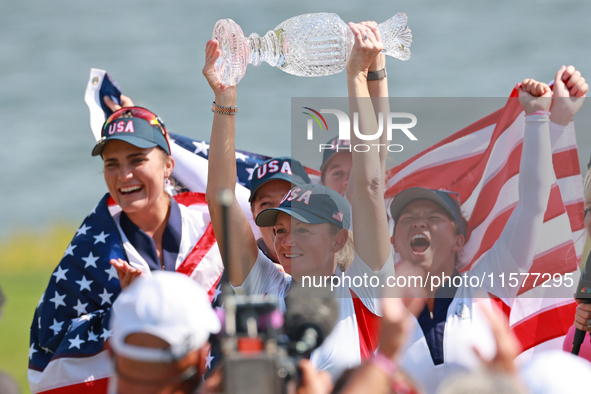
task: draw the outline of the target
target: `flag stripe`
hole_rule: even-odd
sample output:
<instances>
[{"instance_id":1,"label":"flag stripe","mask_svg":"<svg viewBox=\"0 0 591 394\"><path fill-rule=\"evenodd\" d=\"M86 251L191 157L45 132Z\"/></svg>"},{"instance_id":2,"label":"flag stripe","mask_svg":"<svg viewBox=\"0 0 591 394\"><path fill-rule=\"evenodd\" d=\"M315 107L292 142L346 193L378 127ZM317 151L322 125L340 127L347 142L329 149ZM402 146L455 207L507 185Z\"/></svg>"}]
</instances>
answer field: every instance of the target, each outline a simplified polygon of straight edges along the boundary
<instances>
[{"instance_id":1,"label":"flag stripe","mask_svg":"<svg viewBox=\"0 0 591 394\"><path fill-rule=\"evenodd\" d=\"M544 342L567 334L573 323L577 303L573 302L566 305L559 306L542 312L524 321L512 326L512 330L520 340L522 347L522 351L527 350Z\"/></svg>"},{"instance_id":2,"label":"flag stripe","mask_svg":"<svg viewBox=\"0 0 591 394\"><path fill-rule=\"evenodd\" d=\"M534 281L537 286L546 286L555 287L553 281L549 278L553 278L556 273L561 275L572 272L578 269L576 255L572 242L567 242L558 247L546 252L543 256L535 258L529 272L536 274L543 274L538 277L534 276L528 277L522 285L518 294L520 295L533 288ZM563 279L561 278L561 284Z\"/></svg>"},{"instance_id":3,"label":"flag stripe","mask_svg":"<svg viewBox=\"0 0 591 394\"><path fill-rule=\"evenodd\" d=\"M559 152L553 154L553 161L555 173L557 178L559 179L581 174L580 168L578 160L578 156L576 153L576 149L570 149L568 150Z\"/></svg>"},{"instance_id":4,"label":"flag stripe","mask_svg":"<svg viewBox=\"0 0 591 394\"><path fill-rule=\"evenodd\" d=\"M504 167L481 188L480 195L498 196L502 188L508 179L512 178L519 173L519 166L521 158L521 145L519 145L519 149L514 149L509 156ZM470 228L475 228L482 224L491 213L496 203L497 199L478 199L469 222Z\"/></svg>"},{"instance_id":5,"label":"flag stripe","mask_svg":"<svg viewBox=\"0 0 591 394\"><path fill-rule=\"evenodd\" d=\"M417 186L454 191L459 193L462 201L462 210L469 222L470 231L461 257L464 271L472 268L497 241L517 204L524 129L525 124L522 108L518 101L518 93L515 88L506 103L505 107L456 133L387 172L388 178L387 198L391 198L406 187ZM553 164L557 181L552 187L536 252L529 273L560 274L562 280L567 275L576 276L584 244L583 193L574 126L564 128L551 124L550 128L553 147ZM565 335L572 322L574 311L571 305L563 305L563 301L543 300L549 303L543 311L531 304L523 303L519 297L513 300L511 308L499 299L494 300L511 318L513 328L524 345L524 350L535 347L547 341ZM534 289L534 278L530 276L519 290L520 297L543 296L542 280L538 280ZM555 289L563 293L569 289Z\"/></svg>"},{"instance_id":6,"label":"flag stripe","mask_svg":"<svg viewBox=\"0 0 591 394\"><path fill-rule=\"evenodd\" d=\"M573 231L582 230L585 228L584 221L584 215L585 205L583 201L572 204L566 205L566 211L569 217L571 228Z\"/></svg>"},{"instance_id":7,"label":"flag stripe","mask_svg":"<svg viewBox=\"0 0 591 394\"><path fill-rule=\"evenodd\" d=\"M379 333L380 317L370 311L363 303L361 299L357 296L353 290L350 290L354 307L356 320L357 322L361 360L365 360L374 354L378 346Z\"/></svg>"},{"instance_id":8,"label":"flag stripe","mask_svg":"<svg viewBox=\"0 0 591 394\"><path fill-rule=\"evenodd\" d=\"M441 147L446 145L480 130L493 125L497 123L497 121L503 110L501 109L474 123L446 138L440 142L430 147L395 167L387 171L388 178L393 177L403 169L409 166L425 156Z\"/></svg>"},{"instance_id":9,"label":"flag stripe","mask_svg":"<svg viewBox=\"0 0 591 394\"><path fill-rule=\"evenodd\" d=\"M204 193L192 192L184 192L174 196L176 202L187 207L195 204L202 205L207 205L206 199Z\"/></svg>"},{"instance_id":10,"label":"flag stripe","mask_svg":"<svg viewBox=\"0 0 591 394\"><path fill-rule=\"evenodd\" d=\"M105 378L96 380L93 381L80 383L40 392L40 394L78 394L82 393L87 394L103 394L107 393L109 378Z\"/></svg>"},{"instance_id":11,"label":"flag stripe","mask_svg":"<svg viewBox=\"0 0 591 394\"><path fill-rule=\"evenodd\" d=\"M203 258L209 251L216 242L215 236L213 230L211 223L209 223L204 233L196 244L183 263L178 267L176 271L190 276L191 274L197 267Z\"/></svg>"}]
</instances>

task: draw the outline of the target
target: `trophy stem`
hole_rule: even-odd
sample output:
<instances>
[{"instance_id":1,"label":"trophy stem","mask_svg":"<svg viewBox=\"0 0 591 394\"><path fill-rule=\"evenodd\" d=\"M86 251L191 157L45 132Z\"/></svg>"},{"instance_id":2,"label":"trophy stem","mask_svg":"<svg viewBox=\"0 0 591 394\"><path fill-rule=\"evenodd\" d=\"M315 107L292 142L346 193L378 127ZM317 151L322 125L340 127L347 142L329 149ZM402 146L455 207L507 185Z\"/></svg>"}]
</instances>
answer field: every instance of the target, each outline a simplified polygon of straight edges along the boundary
<instances>
[{"instance_id":1,"label":"trophy stem","mask_svg":"<svg viewBox=\"0 0 591 394\"><path fill-rule=\"evenodd\" d=\"M279 58L279 52L277 42L277 37L273 31L269 31L262 37L255 33L252 33L248 38L248 43L250 55L248 61L248 63L258 66L265 61L272 66L276 66Z\"/></svg>"}]
</instances>

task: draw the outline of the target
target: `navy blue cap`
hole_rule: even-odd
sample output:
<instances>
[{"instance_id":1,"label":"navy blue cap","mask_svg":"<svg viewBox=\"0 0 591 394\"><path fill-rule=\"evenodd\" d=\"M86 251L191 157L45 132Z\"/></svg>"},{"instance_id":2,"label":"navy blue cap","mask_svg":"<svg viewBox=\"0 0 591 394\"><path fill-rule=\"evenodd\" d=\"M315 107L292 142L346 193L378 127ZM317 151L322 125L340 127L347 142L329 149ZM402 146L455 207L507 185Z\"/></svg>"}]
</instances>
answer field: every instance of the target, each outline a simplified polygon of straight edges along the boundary
<instances>
[{"instance_id":1,"label":"navy blue cap","mask_svg":"<svg viewBox=\"0 0 591 394\"><path fill-rule=\"evenodd\" d=\"M336 137L327 142L326 145L329 145L333 146L329 149L323 149L323 160L320 169L321 173L325 170L328 163L331 158L337 153L346 152L350 152L351 147L350 140L342 140Z\"/></svg>"},{"instance_id":2,"label":"navy blue cap","mask_svg":"<svg viewBox=\"0 0 591 394\"><path fill-rule=\"evenodd\" d=\"M114 139L121 140L143 149L159 146L170 156L170 149L163 131L157 126L152 124L145 119L133 117L123 117L114 119L109 123L103 126L101 138L93 149L92 156L102 155L102 152L107 142Z\"/></svg>"},{"instance_id":3,"label":"navy blue cap","mask_svg":"<svg viewBox=\"0 0 591 394\"><path fill-rule=\"evenodd\" d=\"M442 207L447 212L451 219L455 221L459 227L461 233L466 237L467 229L465 221L460 209L459 194L455 192L440 190L429 189L421 187L412 187L404 190L397 194L390 206L391 214L394 221L397 221L402 211L410 202L421 199L429 200L434 202Z\"/></svg>"},{"instance_id":4,"label":"navy blue cap","mask_svg":"<svg viewBox=\"0 0 591 394\"><path fill-rule=\"evenodd\" d=\"M275 225L277 216L281 211L302 222L311 224L330 223L339 228L349 229L351 221L349 204L343 196L323 185L315 184L307 184L295 187L285 195L279 207L267 209L261 212L256 218L256 224L260 227L269 227Z\"/></svg>"},{"instance_id":5,"label":"navy blue cap","mask_svg":"<svg viewBox=\"0 0 591 394\"><path fill-rule=\"evenodd\" d=\"M296 186L310 183L309 177L305 170L304 166L298 161L289 157L277 157L266 161L254 169L250 186L251 194L249 200L250 203L255 196L256 192L263 184L273 180L285 180Z\"/></svg>"}]
</instances>

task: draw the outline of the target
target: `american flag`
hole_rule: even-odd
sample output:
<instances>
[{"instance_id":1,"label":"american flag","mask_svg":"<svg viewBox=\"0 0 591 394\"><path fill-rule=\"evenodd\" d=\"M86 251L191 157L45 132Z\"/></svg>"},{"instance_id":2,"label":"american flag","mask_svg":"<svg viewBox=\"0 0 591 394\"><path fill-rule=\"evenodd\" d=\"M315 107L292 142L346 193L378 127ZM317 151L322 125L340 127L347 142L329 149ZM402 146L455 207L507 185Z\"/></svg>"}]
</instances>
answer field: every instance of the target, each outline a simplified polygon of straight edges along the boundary
<instances>
[{"instance_id":1,"label":"american flag","mask_svg":"<svg viewBox=\"0 0 591 394\"><path fill-rule=\"evenodd\" d=\"M111 334L108 325L111 306L121 290L116 270L109 263L109 259L120 258L128 261L118 230L112 218L120 209L107 194L83 222L51 277L48 286L37 307L31 329L29 355L29 382L32 393L106 393L108 378L112 373L107 352L103 350L104 342ZM191 251L177 270L193 278L207 290L213 302L219 294L219 284L222 273L221 259L211 224L204 194L207 183L209 144L204 141L198 141L175 134L169 134L172 152L176 165L172 175L174 186L168 189L178 203L204 215L203 228ZM254 233L259 237L260 233L254 222L248 201L250 183L254 169L270 157L236 150L237 177L236 192L238 200L250 219ZM102 103L100 91L105 81L115 82L102 70L92 69L85 96L91 115L91 127L95 136L100 136L100 129L106 117ZM210 354L206 359L207 367L211 368L215 355ZM313 175L319 172L308 169Z\"/></svg>"},{"instance_id":2,"label":"american flag","mask_svg":"<svg viewBox=\"0 0 591 394\"><path fill-rule=\"evenodd\" d=\"M31 329L29 355L29 380L32 393L105 393L111 371L109 358L103 348L104 342L111 334L108 324L111 306L121 291L117 272L109 263L109 259L120 258L128 261L118 230L112 218L120 209L107 194L86 218L76 233L51 277L48 286L37 307ZM200 237L182 264L177 267L177 271L192 277L207 290L212 300L219 294L218 286L221 275L221 260L210 221L204 194L207 170L207 160L197 156L196 146L206 147L207 143L173 135L173 154L177 164L172 177L184 179L176 184L184 189L190 189L173 196L178 203L203 214L204 226ZM266 156L241 154L237 156L237 164L241 169L236 189L242 188L243 204L248 207L248 189L241 185L248 186L253 169L259 163L266 160ZM213 358L210 353L207 362L211 365Z\"/></svg>"},{"instance_id":3,"label":"american flag","mask_svg":"<svg viewBox=\"0 0 591 394\"><path fill-rule=\"evenodd\" d=\"M507 187L518 183L524 128L524 114L517 98L518 92L514 89L504 107L454 134L388 171L388 186L386 197L391 198L406 187L419 186L458 192L461 198L461 208L469 222L470 233L461 258L462 270L468 270L489 250L499 237L517 202L517 187ZM556 181L552 188L544 221L542 233L530 273L571 274L576 285L585 239L583 190L574 127L572 123L564 131L554 126L550 127ZM504 311L508 314L511 326L521 342L526 357L536 350L547 348L561 349L563 338L574 321L575 306L572 291L563 291L552 296L564 298L544 298L540 296L540 280L534 289L532 277L519 292L519 296L508 305L498 300Z\"/></svg>"},{"instance_id":4,"label":"american flag","mask_svg":"<svg viewBox=\"0 0 591 394\"><path fill-rule=\"evenodd\" d=\"M343 213L339 211L334 211L332 215L332 217L340 222L344 221L343 220Z\"/></svg>"}]
</instances>

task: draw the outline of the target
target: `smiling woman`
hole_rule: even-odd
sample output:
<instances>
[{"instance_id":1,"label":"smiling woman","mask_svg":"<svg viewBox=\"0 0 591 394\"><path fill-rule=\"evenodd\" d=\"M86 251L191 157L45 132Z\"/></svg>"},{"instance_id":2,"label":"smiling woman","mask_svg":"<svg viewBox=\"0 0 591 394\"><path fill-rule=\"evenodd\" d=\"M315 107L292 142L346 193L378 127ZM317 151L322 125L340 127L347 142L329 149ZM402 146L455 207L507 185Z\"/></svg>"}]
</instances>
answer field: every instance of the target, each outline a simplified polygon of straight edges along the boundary
<instances>
[{"instance_id":1,"label":"smiling woman","mask_svg":"<svg viewBox=\"0 0 591 394\"><path fill-rule=\"evenodd\" d=\"M104 162L104 177L111 196L122 210L120 219L123 231L133 240L133 232L145 233L150 239L158 260L152 258L152 263L157 263L165 270L164 254L162 245L164 233L167 227L171 211L171 199L169 194L164 191L165 180L170 176L174 167L174 160L170 155L170 146L161 121L156 115L140 107L124 107L113 113L104 124L102 131L102 137L93 150L93 156L101 155ZM122 288L126 287L142 271L119 261L111 262L118 271ZM147 245L138 243L137 247L143 249Z\"/></svg>"},{"instance_id":2,"label":"smiling woman","mask_svg":"<svg viewBox=\"0 0 591 394\"><path fill-rule=\"evenodd\" d=\"M29 378L31 391L35 393L58 387L76 385L77 392L105 392L106 382L111 372L103 346L112 333L109 326L112 306L122 289L128 287L139 275L150 276L152 271L176 271L190 276L212 294L221 276L223 268L215 239L209 227L209 217L205 209L192 209L199 205L204 206L204 196L193 193L182 193L172 197L164 188L176 164L172 157L166 129L158 117L144 108L130 106L121 108L111 108L114 112L103 125L100 139L92 152L93 156L101 156L104 163L104 179L109 191L80 227L53 275L36 311L31 330L31 346L29 350ZM206 255L209 264L198 265Z\"/></svg>"},{"instance_id":3,"label":"smiling woman","mask_svg":"<svg viewBox=\"0 0 591 394\"><path fill-rule=\"evenodd\" d=\"M154 148L142 149L123 141L113 141L103 150L104 174L106 184L112 197L130 219L136 223L148 220L155 223L162 222L162 215L166 216L170 202L170 198L164 191L165 178L168 178L174 166L174 161L170 156L162 154L161 150ZM152 209L157 214L147 216L141 214L148 209ZM150 227L149 223L144 227Z\"/></svg>"}]
</instances>

